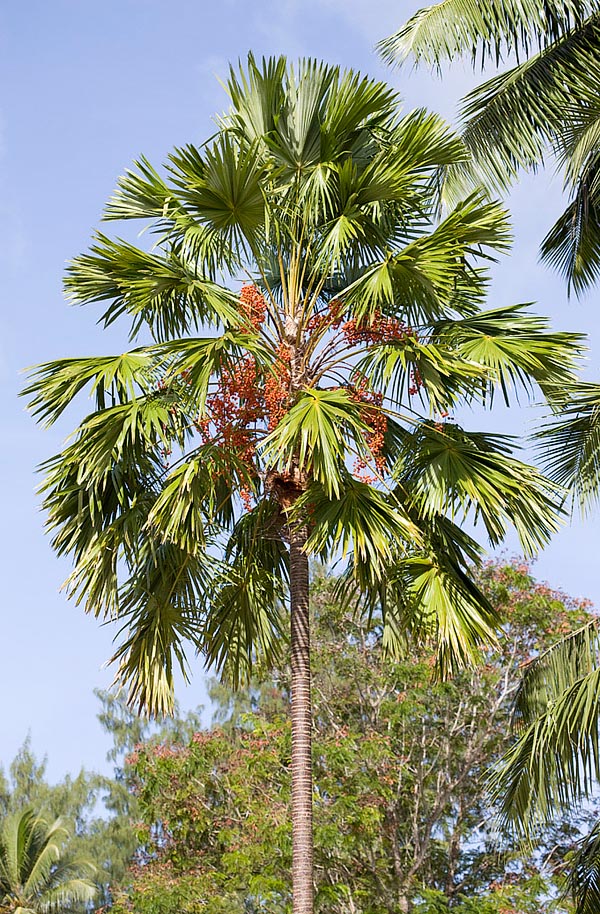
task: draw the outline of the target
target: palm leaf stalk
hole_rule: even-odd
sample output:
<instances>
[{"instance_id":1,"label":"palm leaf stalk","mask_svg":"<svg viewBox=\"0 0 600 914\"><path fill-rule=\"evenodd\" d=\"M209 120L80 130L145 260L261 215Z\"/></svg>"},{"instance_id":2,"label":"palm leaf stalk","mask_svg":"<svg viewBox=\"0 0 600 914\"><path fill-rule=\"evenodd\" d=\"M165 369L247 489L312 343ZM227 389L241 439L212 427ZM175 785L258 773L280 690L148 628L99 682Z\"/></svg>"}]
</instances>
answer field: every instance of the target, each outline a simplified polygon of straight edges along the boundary
<instances>
[{"instance_id":1,"label":"palm leaf stalk","mask_svg":"<svg viewBox=\"0 0 600 914\"><path fill-rule=\"evenodd\" d=\"M476 191L438 219L437 169L465 161L465 147L439 118L422 110L401 116L398 97L387 85L309 59L292 68L283 58L256 61L250 56L247 67L231 71L228 84L231 106L208 145L174 150L162 175L143 158L122 178L105 218L148 222L156 240L151 253L99 233L90 252L75 259L67 271L66 290L77 304L103 303L103 323L129 318L132 337L150 333L153 341L120 356L62 359L34 368L26 393L37 419L52 424L86 387L94 404L61 453L46 462L43 490L54 549L75 561L68 592L89 611L118 623L117 680L129 688L130 702L159 715L171 708L174 666L187 673L187 646L235 683L247 678L254 663L278 660L291 639L292 707L293 910L297 914L313 912L309 588L309 556L346 563L346 585L366 611L381 606L388 650L403 651L409 635L436 639L441 673L473 660L480 646L493 640L499 619L470 576L482 549L459 525L467 514L479 521L493 544L514 524L528 553L545 543L558 524L555 486L513 454L515 442L505 437L464 430L450 414L464 402L491 405L496 393L509 402L520 391L548 394L571 382L581 340L552 330L523 304L484 311L488 260L510 245L505 210Z\"/></svg>"},{"instance_id":2,"label":"palm leaf stalk","mask_svg":"<svg viewBox=\"0 0 600 914\"><path fill-rule=\"evenodd\" d=\"M450 168L447 191L451 195L474 180L503 191L513 183L522 169L533 170L553 156L562 171L570 201L542 242L542 258L562 273L570 287L579 295L596 281L600 272L600 196L598 175L600 158L600 8L597 0L572 0L568 2L521 0L499 0L477 5L465 0L445 0L418 11L393 35L379 43L380 52L389 63L400 63L409 58L437 69L459 57L470 57L474 68L491 63L497 66L516 56L518 62L475 88L462 100L463 137L473 156L469 164Z\"/></svg>"}]
</instances>

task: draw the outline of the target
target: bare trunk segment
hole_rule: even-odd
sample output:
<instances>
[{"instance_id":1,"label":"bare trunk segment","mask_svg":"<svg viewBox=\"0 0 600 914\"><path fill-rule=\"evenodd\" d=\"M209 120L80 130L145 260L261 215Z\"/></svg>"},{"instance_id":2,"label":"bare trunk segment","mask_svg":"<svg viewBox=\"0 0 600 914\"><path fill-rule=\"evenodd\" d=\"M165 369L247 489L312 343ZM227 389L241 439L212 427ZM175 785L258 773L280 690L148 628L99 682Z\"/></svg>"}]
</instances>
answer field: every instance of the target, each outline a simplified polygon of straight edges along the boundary
<instances>
[{"instance_id":1,"label":"bare trunk segment","mask_svg":"<svg viewBox=\"0 0 600 914\"><path fill-rule=\"evenodd\" d=\"M308 556L301 550L307 539L307 531L303 529L293 529L290 534L290 593L291 615L291 696L292 748L291 753L293 854L292 871L293 893L293 914L313 914L313 837L312 814L312 719L311 696L309 596L309 571Z\"/></svg>"}]
</instances>

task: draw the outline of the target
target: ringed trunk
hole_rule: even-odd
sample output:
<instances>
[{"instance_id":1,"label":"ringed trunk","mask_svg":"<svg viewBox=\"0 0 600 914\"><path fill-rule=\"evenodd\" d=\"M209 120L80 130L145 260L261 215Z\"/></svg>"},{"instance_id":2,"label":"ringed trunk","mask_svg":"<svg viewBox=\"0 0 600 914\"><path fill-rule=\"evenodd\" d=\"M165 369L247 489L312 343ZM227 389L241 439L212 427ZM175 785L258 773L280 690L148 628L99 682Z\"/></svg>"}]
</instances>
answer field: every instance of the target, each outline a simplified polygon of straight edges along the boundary
<instances>
[{"instance_id":1,"label":"ringed trunk","mask_svg":"<svg viewBox=\"0 0 600 914\"><path fill-rule=\"evenodd\" d=\"M302 548L307 541L307 529L292 529L290 536L290 595L291 617L291 710L292 732L291 766L292 784L292 829L293 857L292 862L293 914L313 914L313 837L312 814L312 719L311 696L309 596L309 568L308 557Z\"/></svg>"}]
</instances>

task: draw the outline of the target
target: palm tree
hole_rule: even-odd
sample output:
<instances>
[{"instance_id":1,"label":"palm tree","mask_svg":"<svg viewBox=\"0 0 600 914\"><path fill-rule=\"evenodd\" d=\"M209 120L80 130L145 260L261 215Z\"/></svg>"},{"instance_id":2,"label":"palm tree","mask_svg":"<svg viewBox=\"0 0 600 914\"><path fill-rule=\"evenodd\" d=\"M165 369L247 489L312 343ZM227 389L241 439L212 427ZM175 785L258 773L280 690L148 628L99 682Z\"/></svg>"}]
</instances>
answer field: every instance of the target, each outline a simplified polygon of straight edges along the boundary
<instances>
[{"instance_id":1,"label":"palm tree","mask_svg":"<svg viewBox=\"0 0 600 914\"><path fill-rule=\"evenodd\" d=\"M474 65L499 64L516 57L517 63L477 87L463 99L464 139L473 154L474 167L455 169L454 178L476 177L503 191L516 179L520 169L535 169L552 153L563 173L571 200L542 243L542 258L560 270L577 294L593 284L600 274L600 7L598 0L493 0L487 3L473 3L468 0L445 0L417 11L395 34L380 43L381 53L389 63L398 63L408 58L439 68L443 63L468 54Z\"/></svg>"},{"instance_id":2,"label":"palm tree","mask_svg":"<svg viewBox=\"0 0 600 914\"><path fill-rule=\"evenodd\" d=\"M506 825L528 837L534 833L536 826L552 822L558 813L569 814L583 799L593 796L600 777L599 711L600 707L600 626L597 618L569 637L563 639L529 664L525 671L515 704L514 728L518 737L492 778L492 788ZM576 914L595 914L600 908L600 820L582 840L572 858L567 880L576 905Z\"/></svg>"},{"instance_id":3,"label":"palm tree","mask_svg":"<svg viewBox=\"0 0 600 914\"><path fill-rule=\"evenodd\" d=\"M5 914L49 914L80 909L94 899L97 890L93 880L96 870L92 863L86 860L68 857L65 846L70 836L68 830L60 818L50 824L32 810L28 809L5 818L0 827L0 913Z\"/></svg>"},{"instance_id":4,"label":"palm tree","mask_svg":"<svg viewBox=\"0 0 600 914\"><path fill-rule=\"evenodd\" d=\"M290 68L282 57L258 63L250 57L246 69L231 70L228 85L231 107L208 144L174 150L162 176L144 158L122 178L106 210L106 219L147 221L156 239L150 251L98 234L90 252L75 259L68 270L66 289L78 304L105 302L104 325L129 317L132 337L152 340L119 356L63 359L36 368L27 392L35 415L52 424L88 384L96 402L61 453L45 463L45 504L55 550L75 560L68 591L89 611L119 622L121 640L114 657L132 703L159 714L170 710L174 664L187 673L186 642L234 683L246 677L257 658L268 664L290 646L292 678L292 755L293 901L295 914L313 911L309 585L309 556L346 562L345 586L365 610L381 607L388 650L402 650L408 633L436 637L442 673L475 657L479 645L492 639L498 618L468 573L482 550L458 523L473 511L493 544L514 524L528 553L545 542L557 525L553 485L512 455L513 441L503 436L465 430L448 414L463 403L491 403L497 390L508 400L519 387L551 393L570 380L579 342L573 335L553 333L521 304L484 312L487 258L510 243L506 215L500 206L473 192L438 221L437 169L465 160L464 145L437 117L420 110L401 117L397 95L384 84L310 60Z\"/></svg>"}]
</instances>

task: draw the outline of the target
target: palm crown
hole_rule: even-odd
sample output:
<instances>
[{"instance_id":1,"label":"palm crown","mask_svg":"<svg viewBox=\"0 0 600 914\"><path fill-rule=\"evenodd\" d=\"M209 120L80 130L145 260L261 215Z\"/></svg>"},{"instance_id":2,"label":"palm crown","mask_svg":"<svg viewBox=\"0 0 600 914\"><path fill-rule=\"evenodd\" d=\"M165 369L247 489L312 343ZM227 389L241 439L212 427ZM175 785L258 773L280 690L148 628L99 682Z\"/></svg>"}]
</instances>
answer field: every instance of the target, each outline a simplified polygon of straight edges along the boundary
<instances>
[{"instance_id":1,"label":"palm crown","mask_svg":"<svg viewBox=\"0 0 600 914\"><path fill-rule=\"evenodd\" d=\"M251 58L246 72L230 73L231 110L208 146L176 150L169 158L165 180L144 159L120 181L105 218L149 220L158 240L150 252L99 234L90 252L71 263L65 286L77 303L107 301L104 324L128 315L134 336L149 331L155 341L115 357L67 359L41 365L28 389L35 413L52 423L85 385L91 386L96 404L63 452L47 462L44 492L56 549L76 559L69 587L88 609L124 619L130 630L117 654L136 699L160 711L168 706L172 654L182 663L181 642L187 637L212 660L238 674L257 648L270 653L279 642L290 524L309 526L305 552L331 557L350 550L357 582L394 615L401 581L426 615L439 613L444 658L464 656L492 623L490 608L463 575L464 560L476 557L477 545L447 517L474 508L496 544L512 520L529 552L545 541L556 525L548 486L536 472L510 455L510 440L465 430L447 416L461 401L491 402L494 390L534 382L547 393L568 377L578 342L573 335L551 333L521 305L483 312L486 251L505 250L510 239L504 210L475 193L434 225L437 167L465 159L464 147L437 117L420 111L399 117L397 96L385 85L306 60L293 72L281 58L257 65ZM211 328L210 336L191 336L201 327ZM452 589L462 610L446 599Z\"/></svg>"},{"instance_id":2,"label":"palm crown","mask_svg":"<svg viewBox=\"0 0 600 914\"><path fill-rule=\"evenodd\" d=\"M348 560L347 584L367 606L381 606L387 647L397 648L411 629L437 635L441 668L466 661L492 635L498 619L467 573L481 550L457 522L473 510L495 544L513 522L528 552L545 542L557 525L553 489L535 470L513 457L509 438L464 430L448 414L462 403L492 403L495 390L540 389L550 398L570 379L578 338L552 332L522 305L482 311L487 285L486 260L510 242L503 208L475 192L437 221L439 168L465 160L465 147L437 117L420 110L401 117L397 95L383 84L308 60L291 69L281 57L257 64L251 56L247 68L229 74L230 108L207 145L174 150L162 177L144 158L122 180L105 213L108 220L147 220L157 240L150 252L99 233L90 252L73 261L65 285L76 303L106 302L104 324L128 316L133 333L152 340L121 356L54 361L36 369L28 390L35 414L52 423L88 384L96 404L63 451L46 463L45 499L55 550L75 558L70 590L90 610L121 621L122 639L115 656L132 701L159 713L169 708L174 663L185 667L185 641L237 681L259 655L270 661L287 641L286 604L291 608L292 724L292 800L294 827L294 911L312 912L310 814L309 555Z\"/></svg>"},{"instance_id":3,"label":"palm crown","mask_svg":"<svg viewBox=\"0 0 600 914\"><path fill-rule=\"evenodd\" d=\"M48 914L53 912L85 909L97 894L93 880L96 872L91 862L68 856L65 846L70 834L60 818L50 824L32 810L28 809L5 818L0 829L0 910L5 914Z\"/></svg>"}]
</instances>

